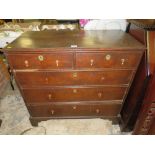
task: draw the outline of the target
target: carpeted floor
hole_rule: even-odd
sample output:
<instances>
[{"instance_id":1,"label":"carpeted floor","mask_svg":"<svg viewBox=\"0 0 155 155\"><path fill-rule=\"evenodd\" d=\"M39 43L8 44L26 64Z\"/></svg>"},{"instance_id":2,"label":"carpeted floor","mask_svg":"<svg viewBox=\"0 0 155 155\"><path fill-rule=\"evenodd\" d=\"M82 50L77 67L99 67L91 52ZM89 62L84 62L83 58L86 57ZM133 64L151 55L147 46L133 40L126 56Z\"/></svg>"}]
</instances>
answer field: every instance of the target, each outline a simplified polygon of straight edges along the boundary
<instances>
[{"instance_id":1,"label":"carpeted floor","mask_svg":"<svg viewBox=\"0 0 155 155\"><path fill-rule=\"evenodd\" d=\"M0 128L0 134L3 135L17 135L22 134L39 135L43 134L54 135L102 135L116 135L121 134L120 130L119 125L112 125L112 122L108 120L98 119L100 118L94 119L56 119L40 122L38 127L32 127L29 121L29 114L22 98L17 88L18 87L15 87L15 91L11 90L10 86L8 86L8 87L4 93L4 94L0 100L0 118L3 121Z\"/></svg>"}]
</instances>

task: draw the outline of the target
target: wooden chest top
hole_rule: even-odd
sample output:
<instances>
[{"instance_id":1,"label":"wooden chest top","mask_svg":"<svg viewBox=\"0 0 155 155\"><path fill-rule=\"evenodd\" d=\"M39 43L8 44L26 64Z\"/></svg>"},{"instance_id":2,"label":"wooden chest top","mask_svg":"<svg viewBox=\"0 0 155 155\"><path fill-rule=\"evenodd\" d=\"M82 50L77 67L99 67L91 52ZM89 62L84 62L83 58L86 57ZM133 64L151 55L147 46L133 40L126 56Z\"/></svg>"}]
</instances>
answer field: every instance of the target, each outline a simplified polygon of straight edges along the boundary
<instances>
[{"instance_id":1,"label":"wooden chest top","mask_svg":"<svg viewBox=\"0 0 155 155\"><path fill-rule=\"evenodd\" d=\"M90 49L95 49L95 48L103 50L107 50L116 49L121 50L128 49L126 50L139 49L145 49L145 47L131 36L128 34L122 31L118 30L92 30L82 31L84 30L72 31L65 30L57 31L52 31L46 30L48 31L43 31L31 32L31 31L24 33L17 39L3 49L5 51L30 51L40 49L43 51L45 50L62 49L66 48L67 50Z\"/></svg>"}]
</instances>

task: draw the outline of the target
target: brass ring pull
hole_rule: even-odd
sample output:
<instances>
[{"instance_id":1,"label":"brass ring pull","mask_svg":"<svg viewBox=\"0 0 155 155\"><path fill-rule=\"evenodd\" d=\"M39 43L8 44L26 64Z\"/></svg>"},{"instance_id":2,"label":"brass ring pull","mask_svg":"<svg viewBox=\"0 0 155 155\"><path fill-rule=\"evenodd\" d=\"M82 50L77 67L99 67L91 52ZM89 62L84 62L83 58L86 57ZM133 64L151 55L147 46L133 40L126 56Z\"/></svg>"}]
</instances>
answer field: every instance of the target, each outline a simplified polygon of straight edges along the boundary
<instances>
[{"instance_id":1,"label":"brass ring pull","mask_svg":"<svg viewBox=\"0 0 155 155\"><path fill-rule=\"evenodd\" d=\"M51 110L51 114L53 115L54 114L54 110Z\"/></svg>"},{"instance_id":2,"label":"brass ring pull","mask_svg":"<svg viewBox=\"0 0 155 155\"><path fill-rule=\"evenodd\" d=\"M125 59L121 59L121 64L124 65Z\"/></svg>"},{"instance_id":3,"label":"brass ring pull","mask_svg":"<svg viewBox=\"0 0 155 155\"><path fill-rule=\"evenodd\" d=\"M77 72L73 73L73 77L76 78L77 77L77 73L75 73Z\"/></svg>"},{"instance_id":4,"label":"brass ring pull","mask_svg":"<svg viewBox=\"0 0 155 155\"><path fill-rule=\"evenodd\" d=\"M44 59L45 58L41 55L39 55L38 58L39 61L43 61Z\"/></svg>"},{"instance_id":5,"label":"brass ring pull","mask_svg":"<svg viewBox=\"0 0 155 155\"><path fill-rule=\"evenodd\" d=\"M49 101L50 100L52 99L52 95L50 93L48 96Z\"/></svg>"},{"instance_id":6,"label":"brass ring pull","mask_svg":"<svg viewBox=\"0 0 155 155\"><path fill-rule=\"evenodd\" d=\"M94 60L92 58L90 61L90 65L93 66L94 62Z\"/></svg>"},{"instance_id":7,"label":"brass ring pull","mask_svg":"<svg viewBox=\"0 0 155 155\"><path fill-rule=\"evenodd\" d=\"M99 113L101 111L98 109L96 109L96 113Z\"/></svg>"},{"instance_id":8,"label":"brass ring pull","mask_svg":"<svg viewBox=\"0 0 155 155\"><path fill-rule=\"evenodd\" d=\"M46 76L45 80L47 84L48 82L48 78Z\"/></svg>"},{"instance_id":9,"label":"brass ring pull","mask_svg":"<svg viewBox=\"0 0 155 155\"><path fill-rule=\"evenodd\" d=\"M74 111L77 107L75 106L73 106Z\"/></svg>"},{"instance_id":10,"label":"brass ring pull","mask_svg":"<svg viewBox=\"0 0 155 155\"><path fill-rule=\"evenodd\" d=\"M102 97L102 93L98 93L98 97L101 98Z\"/></svg>"},{"instance_id":11,"label":"brass ring pull","mask_svg":"<svg viewBox=\"0 0 155 155\"><path fill-rule=\"evenodd\" d=\"M107 56L105 57L107 61L111 59L111 55L107 54L109 55L105 55Z\"/></svg>"},{"instance_id":12,"label":"brass ring pull","mask_svg":"<svg viewBox=\"0 0 155 155\"><path fill-rule=\"evenodd\" d=\"M77 89L73 89L73 93L77 93Z\"/></svg>"},{"instance_id":13,"label":"brass ring pull","mask_svg":"<svg viewBox=\"0 0 155 155\"><path fill-rule=\"evenodd\" d=\"M59 64L59 60L56 60L56 65L58 68Z\"/></svg>"},{"instance_id":14,"label":"brass ring pull","mask_svg":"<svg viewBox=\"0 0 155 155\"><path fill-rule=\"evenodd\" d=\"M26 59L24 62L26 67L30 66L29 65L29 63Z\"/></svg>"}]
</instances>

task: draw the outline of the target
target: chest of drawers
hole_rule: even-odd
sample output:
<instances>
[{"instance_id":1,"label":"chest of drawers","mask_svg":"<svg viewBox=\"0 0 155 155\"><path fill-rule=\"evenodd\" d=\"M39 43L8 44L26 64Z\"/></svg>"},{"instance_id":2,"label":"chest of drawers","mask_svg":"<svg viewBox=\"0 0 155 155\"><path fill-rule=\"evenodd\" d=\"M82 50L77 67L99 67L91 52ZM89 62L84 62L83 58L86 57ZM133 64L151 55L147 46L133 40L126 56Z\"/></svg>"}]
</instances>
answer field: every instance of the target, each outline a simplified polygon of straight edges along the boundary
<instances>
[{"instance_id":1,"label":"chest of drawers","mask_svg":"<svg viewBox=\"0 0 155 155\"><path fill-rule=\"evenodd\" d=\"M141 44L129 35L121 31L81 31L52 31L30 32L26 32L13 42L3 49L5 53L19 88L30 114L30 118L32 125L37 125L37 122L53 118L86 118L99 117L111 119L118 118L125 99L145 49Z\"/></svg>"}]
</instances>

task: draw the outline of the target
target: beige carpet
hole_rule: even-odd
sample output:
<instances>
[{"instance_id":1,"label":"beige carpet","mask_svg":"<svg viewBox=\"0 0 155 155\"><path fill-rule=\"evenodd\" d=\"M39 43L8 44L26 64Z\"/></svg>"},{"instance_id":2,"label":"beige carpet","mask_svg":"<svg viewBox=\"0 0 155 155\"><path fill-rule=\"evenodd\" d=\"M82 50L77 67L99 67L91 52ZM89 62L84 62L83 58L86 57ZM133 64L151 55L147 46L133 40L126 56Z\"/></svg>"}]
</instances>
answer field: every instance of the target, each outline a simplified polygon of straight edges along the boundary
<instances>
[{"instance_id":1,"label":"beige carpet","mask_svg":"<svg viewBox=\"0 0 155 155\"><path fill-rule=\"evenodd\" d=\"M112 125L112 122L108 120L98 119L100 118L94 119L56 119L45 121L39 123L39 127L32 127L29 121L29 114L26 108L23 100L16 86L14 91L11 90L10 86L8 86L8 88L1 99L0 100L0 117L3 121L0 130L0 134L3 135L17 135L22 134L39 135L43 134L54 135L71 135L101 135L120 134L120 129L118 125Z\"/></svg>"}]
</instances>

